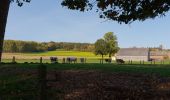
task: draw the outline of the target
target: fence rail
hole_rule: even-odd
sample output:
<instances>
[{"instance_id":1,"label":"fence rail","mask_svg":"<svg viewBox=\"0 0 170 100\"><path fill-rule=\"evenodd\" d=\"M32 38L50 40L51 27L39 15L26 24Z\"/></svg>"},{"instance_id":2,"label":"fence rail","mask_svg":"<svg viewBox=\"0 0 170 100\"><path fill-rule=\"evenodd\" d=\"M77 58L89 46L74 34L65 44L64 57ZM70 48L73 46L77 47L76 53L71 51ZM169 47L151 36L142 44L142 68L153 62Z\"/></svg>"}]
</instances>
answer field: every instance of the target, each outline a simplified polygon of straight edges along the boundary
<instances>
[{"instance_id":1,"label":"fence rail","mask_svg":"<svg viewBox=\"0 0 170 100\"><path fill-rule=\"evenodd\" d=\"M12 57L10 58L12 59L2 59L2 62L5 63L51 63L50 57L49 59L41 57L38 59L39 58L33 59L16 59L18 58L14 56ZM144 60L139 61L135 61L129 60L130 61L126 61L123 63L121 64L137 64L141 65L148 64L152 65L159 64L161 65L166 64L170 64L170 60L166 60L154 61L142 61ZM84 56L84 60L80 58L77 58L76 64L77 63L100 63L102 62L101 60L103 59L97 58L85 58ZM108 62L108 58L104 58L103 61L104 65L105 63L118 64L117 62L112 60L111 62ZM65 61L62 61L65 59L66 60L67 57L63 58L61 58L56 61L59 63L68 63Z\"/></svg>"}]
</instances>

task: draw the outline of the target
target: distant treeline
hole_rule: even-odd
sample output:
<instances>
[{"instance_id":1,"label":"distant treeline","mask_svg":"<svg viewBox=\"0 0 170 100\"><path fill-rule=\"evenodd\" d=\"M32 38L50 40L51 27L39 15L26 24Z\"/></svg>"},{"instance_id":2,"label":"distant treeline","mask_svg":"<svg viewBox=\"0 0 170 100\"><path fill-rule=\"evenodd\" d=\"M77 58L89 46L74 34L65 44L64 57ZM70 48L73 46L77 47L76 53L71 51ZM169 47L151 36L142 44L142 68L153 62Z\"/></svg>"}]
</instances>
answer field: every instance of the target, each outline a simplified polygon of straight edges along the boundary
<instances>
[{"instance_id":1,"label":"distant treeline","mask_svg":"<svg viewBox=\"0 0 170 100\"><path fill-rule=\"evenodd\" d=\"M62 42L42 42L28 41L12 40L6 40L4 41L3 52L12 53L17 53L32 52L37 52L52 51L59 50L78 51L93 51L94 49L94 44L86 43L78 43Z\"/></svg>"}]
</instances>

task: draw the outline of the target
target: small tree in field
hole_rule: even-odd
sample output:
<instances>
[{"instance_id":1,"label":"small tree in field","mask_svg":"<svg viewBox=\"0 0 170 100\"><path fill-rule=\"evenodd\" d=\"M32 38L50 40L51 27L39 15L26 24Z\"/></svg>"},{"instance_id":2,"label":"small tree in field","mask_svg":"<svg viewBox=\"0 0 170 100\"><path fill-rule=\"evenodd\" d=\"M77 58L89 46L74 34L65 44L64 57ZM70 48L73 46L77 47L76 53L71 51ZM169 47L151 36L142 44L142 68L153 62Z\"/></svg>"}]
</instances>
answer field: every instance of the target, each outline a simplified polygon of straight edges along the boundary
<instances>
[{"instance_id":1,"label":"small tree in field","mask_svg":"<svg viewBox=\"0 0 170 100\"><path fill-rule=\"evenodd\" d=\"M106 42L102 39L98 39L95 43L95 54L97 55L101 55L102 57L102 64L103 62L103 56L106 55L107 55Z\"/></svg>"},{"instance_id":2,"label":"small tree in field","mask_svg":"<svg viewBox=\"0 0 170 100\"><path fill-rule=\"evenodd\" d=\"M116 35L113 34L113 32L109 32L104 35L104 39L106 43L107 54L108 52L109 55L110 60L111 58L111 56L115 54L119 49Z\"/></svg>"}]
</instances>

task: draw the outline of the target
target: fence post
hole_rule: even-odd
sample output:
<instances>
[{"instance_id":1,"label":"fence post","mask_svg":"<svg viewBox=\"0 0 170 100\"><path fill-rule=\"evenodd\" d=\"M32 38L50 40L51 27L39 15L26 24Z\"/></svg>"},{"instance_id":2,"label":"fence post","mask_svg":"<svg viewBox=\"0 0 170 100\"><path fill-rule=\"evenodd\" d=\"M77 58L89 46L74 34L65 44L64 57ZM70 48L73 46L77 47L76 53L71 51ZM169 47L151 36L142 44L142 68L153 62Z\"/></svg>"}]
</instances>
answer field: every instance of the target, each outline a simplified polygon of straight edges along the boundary
<instances>
[{"instance_id":1,"label":"fence post","mask_svg":"<svg viewBox=\"0 0 170 100\"><path fill-rule=\"evenodd\" d=\"M85 61L84 63L86 63L86 57L85 59L84 57Z\"/></svg>"},{"instance_id":2,"label":"fence post","mask_svg":"<svg viewBox=\"0 0 170 100\"><path fill-rule=\"evenodd\" d=\"M39 96L38 100L47 100L47 82L46 78L47 74L47 67L45 65L41 64L40 64L38 68L38 73L39 77L38 75L39 81Z\"/></svg>"},{"instance_id":3,"label":"fence post","mask_svg":"<svg viewBox=\"0 0 170 100\"><path fill-rule=\"evenodd\" d=\"M42 64L42 57L40 57L40 64Z\"/></svg>"},{"instance_id":4,"label":"fence post","mask_svg":"<svg viewBox=\"0 0 170 100\"><path fill-rule=\"evenodd\" d=\"M12 64L13 63L17 62L15 60L15 56L13 56L12 60Z\"/></svg>"}]
</instances>

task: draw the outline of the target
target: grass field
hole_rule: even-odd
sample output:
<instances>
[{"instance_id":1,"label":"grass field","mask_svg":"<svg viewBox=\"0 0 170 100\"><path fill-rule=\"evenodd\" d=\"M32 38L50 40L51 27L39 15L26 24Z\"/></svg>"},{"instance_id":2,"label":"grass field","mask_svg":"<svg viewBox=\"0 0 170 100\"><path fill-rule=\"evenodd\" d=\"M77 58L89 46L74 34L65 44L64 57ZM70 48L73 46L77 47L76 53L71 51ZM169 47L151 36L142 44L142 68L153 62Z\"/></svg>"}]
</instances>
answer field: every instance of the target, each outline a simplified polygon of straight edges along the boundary
<instances>
[{"instance_id":1,"label":"grass field","mask_svg":"<svg viewBox=\"0 0 170 100\"><path fill-rule=\"evenodd\" d=\"M100 63L101 56L100 55L96 55L92 52L88 52L72 51L51 51L47 52L33 53L3 53L3 57L2 61L5 62L10 62L12 61L12 57L15 56L16 60L18 63L31 62L41 62L39 61L40 57L43 57L43 63L50 63L50 60L49 60L51 56L54 56L59 57L59 63L62 63L62 59L64 56L64 58L72 56L77 57L78 59L78 63L80 63L80 59L78 58L82 57L85 57L87 59L86 62L87 63ZM143 62L146 64L170 64L170 62L168 59L167 61L161 62ZM140 62L133 62L133 64L140 64ZM107 56L104 56L104 58L108 58L108 54ZM126 62L126 64L129 64L129 62ZM141 63L143 63L142 61Z\"/></svg>"},{"instance_id":2,"label":"grass field","mask_svg":"<svg viewBox=\"0 0 170 100\"><path fill-rule=\"evenodd\" d=\"M98 58L102 56L96 55L92 52L88 52L74 51L49 51L47 52L43 52L29 53L4 53L4 57L6 55L15 55L30 56L67 56L65 57L69 56L82 57L83 57Z\"/></svg>"},{"instance_id":3,"label":"grass field","mask_svg":"<svg viewBox=\"0 0 170 100\"><path fill-rule=\"evenodd\" d=\"M37 85L38 79L38 74L37 76L38 68L39 64L0 64L0 99L3 100L37 100L38 92L38 83ZM64 71L69 70L74 72L79 71L97 71L107 73L133 73L144 74L155 75L162 77L170 77L170 65L126 65L108 64L44 64L47 66L47 70L53 72L60 71ZM59 94L63 93L62 90L53 89L49 88L51 89L48 89L48 93L51 95L50 93L55 93Z\"/></svg>"},{"instance_id":4,"label":"grass field","mask_svg":"<svg viewBox=\"0 0 170 100\"><path fill-rule=\"evenodd\" d=\"M48 52L34 53L26 53L26 55L30 55L41 56L69 56L82 57L90 57L94 58L98 57L97 58L101 56L96 56L93 52L87 52L73 51L50 51Z\"/></svg>"},{"instance_id":5,"label":"grass field","mask_svg":"<svg viewBox=\"0 0 170 100\"><path fill-rule=\"evenodd\" d=\"M163 76L165 76L170 77L170 65L137 65L139 64L129 65L128 64L126 65L110 64L44 64L46 65L48 69L61 70L94 70L110 72L125 72L140 73L157 74ZM21 69L19 68L23 69L21 68L28 69L35 69L37 68L39 64L0 64L1 68L14 68L12 67L16 68Z\"/></svg>"},{"instance_id":6,"label":"grass field","mask_svg":"<svg viewBox=\"0 0 170 100\"><path fill-rule=\"evenodd\" d=\"M101 61L98 59L101 59L101 56L100 55L96 55L92 52L88 52L72 51L50 51L48 52L31 53L3 53L3 57L2 61L5 62L10 62L12 61L12 57L15 56L17 62L21 63L26 62L39 62L40 57L43 57L44 60L43 61L44 63L48 62L48 63L51 61L49 60L51 56L55 56L59 58L59 62L63 62L61 60L62 58L71 57L75 57L79 58L82 57L87 58L87 63L98 63ZM105 58L108 58L108 56L105 56Z\"/></svg>"}]
</instances>

